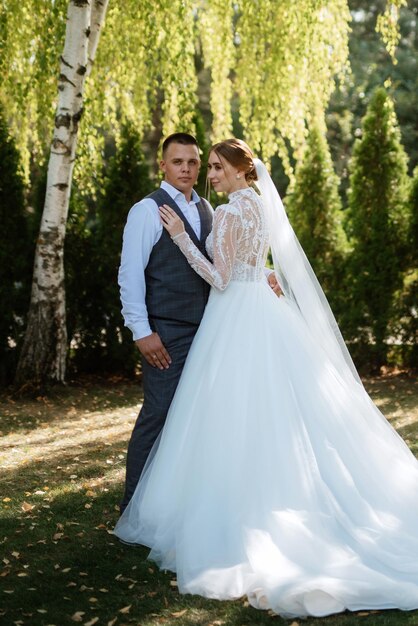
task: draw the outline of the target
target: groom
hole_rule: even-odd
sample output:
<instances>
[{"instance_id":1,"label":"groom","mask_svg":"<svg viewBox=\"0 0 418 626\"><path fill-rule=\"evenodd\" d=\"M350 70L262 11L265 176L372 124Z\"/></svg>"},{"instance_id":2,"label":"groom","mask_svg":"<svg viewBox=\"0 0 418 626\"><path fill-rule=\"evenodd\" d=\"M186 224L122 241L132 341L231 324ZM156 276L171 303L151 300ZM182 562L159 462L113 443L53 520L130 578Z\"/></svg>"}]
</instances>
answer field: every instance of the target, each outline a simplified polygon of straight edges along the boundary
<instances>
[{"instance_id":1,"label":"groom","mask_svg":"<svg viewBox=\"0 0 418 626\"><path fill-rule=\"evenodd\" d=\"M190 347L201 320L209 294L209 286L191 267L160 222L158 207L166 203L183 219L187 232L202 254L206 255L205 241L211 229L213 210L207 201L199 197L193 188L198 176L200 165L199 147L195 138L187 133L175 133L166 138L163 144L160 165L165 177L159 188L131 208L124 231L119 279L123 317L141 354L144 401L128 444L125 491L121 506L122 513L132 496L150 451L163 426Z\"/></svg>"}]
</instances>

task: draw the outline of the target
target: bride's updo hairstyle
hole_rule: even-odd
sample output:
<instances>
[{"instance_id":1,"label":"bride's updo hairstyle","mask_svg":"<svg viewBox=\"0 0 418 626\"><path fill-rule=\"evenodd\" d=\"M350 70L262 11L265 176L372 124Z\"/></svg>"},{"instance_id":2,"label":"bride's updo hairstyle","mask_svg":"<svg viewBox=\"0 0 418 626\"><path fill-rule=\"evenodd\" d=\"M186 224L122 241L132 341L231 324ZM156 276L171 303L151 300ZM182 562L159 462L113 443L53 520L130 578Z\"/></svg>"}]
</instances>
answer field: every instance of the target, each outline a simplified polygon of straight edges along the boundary
<instances>
[{"instance_id":1,"label":"bride's updo hairstyle","mask_svg":"<svg viewBox=\"0 0 418 626\"><path fill-rule=\"evenodd\" d=\"M231 138L216 144L211 148L210 152L215 152L222 162L223 158L234 167L244 172L246 181L249 185L258 179L254 163L254 156L248 145L242 140L235 138Z\"/></svg>"}]
</instances>

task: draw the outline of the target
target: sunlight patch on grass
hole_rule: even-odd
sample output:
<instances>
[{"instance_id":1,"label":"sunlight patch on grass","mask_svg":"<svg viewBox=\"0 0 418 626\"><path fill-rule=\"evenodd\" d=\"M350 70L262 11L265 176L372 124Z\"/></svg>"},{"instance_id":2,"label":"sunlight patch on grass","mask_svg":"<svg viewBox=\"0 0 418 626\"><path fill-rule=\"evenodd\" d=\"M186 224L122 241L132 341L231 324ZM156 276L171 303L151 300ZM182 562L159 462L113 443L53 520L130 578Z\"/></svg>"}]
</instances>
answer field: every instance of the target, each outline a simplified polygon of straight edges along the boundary
<instances>
[{"instance_id":1,"label":"sunlight patch on grass","mask_svg":"<svg viewBox=\"0 0 418 626\"><path fill-rule=\"evenodd\" d=\"M102 442L105 446L128 438L137 414L130 408L115 413L114 409L98 412L84 412L79 418L71 417L50 425L45 424L31 431L22 437L22 433L12 433L3 437L2 445L3 451L0 457L0 463L4 469L11 468L15 469L32 461L45 461L51 458L58 458L63 454L72 454L83 453L85 444Z\"/></svg>"},{"instance_id":2,"label":"sunlight patch on grass","mask_svg":"<svg viewBox=\"0 0 418 626\"><path fill-rule=\"evenodd\" d=\"M394 377L389 375L374 379L365 379L365 386L374 402L391 424L399 433L415 454L417 452L418 432L418 382L415 378L407 376Z\"/></svg>"}]
</instances>

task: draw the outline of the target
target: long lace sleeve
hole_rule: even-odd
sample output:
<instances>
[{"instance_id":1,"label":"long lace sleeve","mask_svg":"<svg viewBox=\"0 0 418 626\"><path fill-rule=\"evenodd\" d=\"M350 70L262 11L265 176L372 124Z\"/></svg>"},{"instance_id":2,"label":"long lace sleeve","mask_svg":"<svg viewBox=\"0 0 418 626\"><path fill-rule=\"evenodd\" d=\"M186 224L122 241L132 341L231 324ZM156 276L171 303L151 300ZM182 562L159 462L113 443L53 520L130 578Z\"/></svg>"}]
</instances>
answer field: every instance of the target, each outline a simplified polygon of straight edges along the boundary
<instances>
[{"instance_id":1,"label":"long lace sleeve","mask_svg":"<svg viewBox=\"0 0 418 626\"><path fill-rule=\"evenodd\" d=\"M226 288L230 280L236 252L237 232L238 218L239 212L237 208L231 205L223 205L218 207L215 213L213 225L213 247L214 251L212 263L199 251L186 232L180 234L173 238L174 243L178 246L187 259L192 268L207 282L212 286L222 291Z\"/></svg>"}]
</instances>

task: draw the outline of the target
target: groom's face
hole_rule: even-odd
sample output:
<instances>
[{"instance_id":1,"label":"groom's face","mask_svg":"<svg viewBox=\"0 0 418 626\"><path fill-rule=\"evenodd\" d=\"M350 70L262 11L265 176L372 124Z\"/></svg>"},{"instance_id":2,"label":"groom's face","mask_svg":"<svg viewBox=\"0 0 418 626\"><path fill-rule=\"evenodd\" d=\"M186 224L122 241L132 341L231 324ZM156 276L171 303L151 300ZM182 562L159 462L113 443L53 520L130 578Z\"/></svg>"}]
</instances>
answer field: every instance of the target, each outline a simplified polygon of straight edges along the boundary
<instances>
[{"instance_id":1,"label":"groom's face","mask_svg":"<svg viewBox=\"0 0 418 626\"><path fill-rule=\"evenodd\" d=\"M197 146L193 145L184 145L176 143L171 143L166 150L160 163L160 167L164 173L164 180L186 195L190 194L193 187L197 180L200 166L200 159Z\"/></svg>"}]
</instances>

